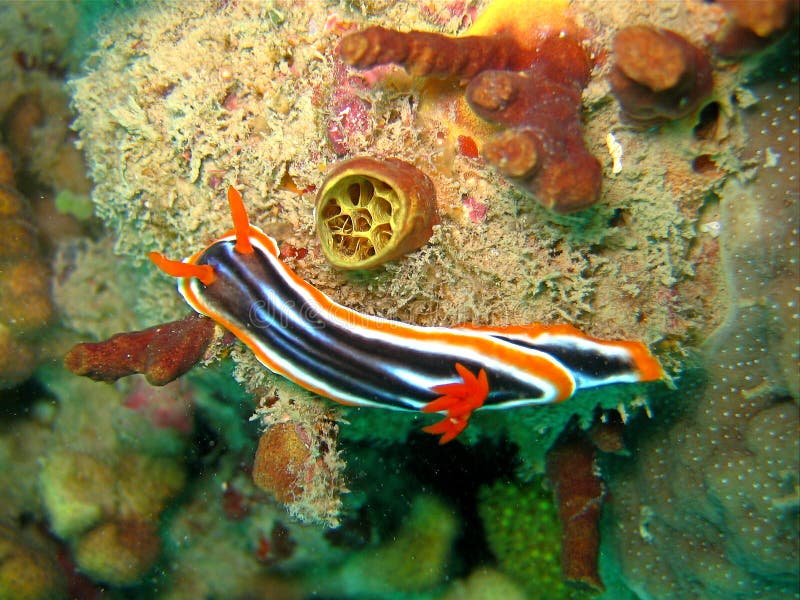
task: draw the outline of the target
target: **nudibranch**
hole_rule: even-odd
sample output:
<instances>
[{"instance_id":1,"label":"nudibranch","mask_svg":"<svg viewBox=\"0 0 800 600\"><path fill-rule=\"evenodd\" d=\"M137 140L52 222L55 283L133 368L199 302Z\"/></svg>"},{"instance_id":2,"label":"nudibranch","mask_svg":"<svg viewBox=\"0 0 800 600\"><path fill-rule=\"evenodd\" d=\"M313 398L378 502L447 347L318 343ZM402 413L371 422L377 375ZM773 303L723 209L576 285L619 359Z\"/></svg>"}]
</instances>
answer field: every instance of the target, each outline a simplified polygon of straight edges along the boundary
<instances>
[{"instance_id":1,"label":"nudibranch","mask_svg":"<svg viewBox=\"0 0 800 600\"><path fill-rule=\"evenodd\" d=\"M480 408L506 408L564 401L579 389L612 383L656 380L662 377L662 367L641 342L597 340L568 325L495 327L423 327L367 315L340 305L302 279L279 258L278 243L250 223L240 193L230 186L227 193L235 228L183 262L170 260L155 251L148 256L162 271L179 279L178 290L193 310L211 318L248 346L265 367L314 393L343 404L445 413L443 420L423 429L430 433L441 434L440 443L451 441L466 427L473 411Z\"/></svg>"}]
</instances>

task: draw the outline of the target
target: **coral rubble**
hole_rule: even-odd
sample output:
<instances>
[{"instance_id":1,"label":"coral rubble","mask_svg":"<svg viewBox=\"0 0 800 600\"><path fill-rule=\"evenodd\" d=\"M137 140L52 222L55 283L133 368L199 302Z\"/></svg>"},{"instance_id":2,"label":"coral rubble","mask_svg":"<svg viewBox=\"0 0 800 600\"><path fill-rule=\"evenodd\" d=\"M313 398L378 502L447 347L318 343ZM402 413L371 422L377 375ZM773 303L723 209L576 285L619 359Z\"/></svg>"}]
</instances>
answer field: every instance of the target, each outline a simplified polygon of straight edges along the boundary
<instances>
[{"instance_id":1,"label":"coral rubble","mask_svg":"<svg viewBox=\"0 0 800 600\"><path fill-rule=\"evenodd\" d=\"M422 246L433 234L433 226L440 221L436 210L436 193L430 178L414 166L398 159L379 160L368 157L356 157L337 164L327 176L319 191L315 210L317 231L323 251L330 262L341 269L368 269L398 258Z\"/></svg>"}]
</instances>

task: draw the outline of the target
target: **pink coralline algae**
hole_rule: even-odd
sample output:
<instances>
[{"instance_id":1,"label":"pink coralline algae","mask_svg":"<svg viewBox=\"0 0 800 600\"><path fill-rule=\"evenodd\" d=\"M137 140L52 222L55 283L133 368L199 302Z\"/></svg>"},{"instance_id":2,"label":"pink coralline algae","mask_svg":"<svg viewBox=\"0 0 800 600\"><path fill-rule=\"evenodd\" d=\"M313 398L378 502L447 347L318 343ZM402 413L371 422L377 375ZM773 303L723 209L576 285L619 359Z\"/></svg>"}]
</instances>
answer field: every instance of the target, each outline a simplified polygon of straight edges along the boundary
<instances>
[{"instance_id":1,"label":"pink coralline algae","mask_svg":"<svg viewBox=\"0 0 800 600\"><path fill-rule=\"evenodd\" d=\"M485 221L488 210L487 204L478 200L471 196L467 196L462 199L462 204L468 212L468 216L473 223L478 224Z\"/></svg>"},{"instance_id":2,"label":"pink coralline algae","mask_svg":"<svg viewBox=\"0 0 800 600\"><path fill-rule=\"evenodd\" d=\"M364 82L355 77L348 76L343 64L339 63L333 70L334 82L328 103L329 113L326 128L327 137L335 153L340 156L356 151L359 147L354 147L356 137L365 137L369 135L373 127L370 115L371 103L359 96L359 92L365 89Z\"/></svg>"},{"instance_id":3,"label":"pink coralline algae","mask_svg":"<svg viewBox=\"0 0 800 600\"><path fill-rule=\"evenodd\" d=\"M143 378L138 378L123 403L126 407L139 413L151 422L156 428L171 429L181 433L189 433L193 427L193 412L191 394L187 386L181 381L173 381L163 386L152 386Z\"/></svg>"}]
</instances>

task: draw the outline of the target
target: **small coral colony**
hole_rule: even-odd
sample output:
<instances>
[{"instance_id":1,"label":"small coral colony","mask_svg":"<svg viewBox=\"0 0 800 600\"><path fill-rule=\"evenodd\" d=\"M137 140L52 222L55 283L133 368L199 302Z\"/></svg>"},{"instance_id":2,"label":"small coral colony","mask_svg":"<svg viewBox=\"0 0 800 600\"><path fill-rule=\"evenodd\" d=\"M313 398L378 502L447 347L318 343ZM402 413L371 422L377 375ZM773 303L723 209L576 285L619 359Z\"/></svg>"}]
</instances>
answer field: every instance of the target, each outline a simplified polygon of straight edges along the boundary
<instances>
[{"instance_id":1,"label":"small coral colony","mask_svg":"<svg viewBox=\"0 0 800 600\"><path fill-rule=\"evenodd\" d=\"M330 102L337 118L326 123L324 135L335 162L300 172L298 187L286 171L280 184L309 203L314 195L312 229L302 248L262 221L264 201L247 181L237 180L238 167L213 173L207 181L218 203L224 201L215 238L199 238L183 247L189 257L178 261L173 245L148 248L150 260L162 273L177 279L178 292L192 311L175 321L78 344L65 355L66 368L81 376L110 383L135 374L152 386L176 386L196 364L210 370L214 359L246 352L265 369L248 391L262 393L256 417L263 427L251 479L302 521L334 525L351 517L342 506L347 455L336 446L339 429L366 430L386 420L380 439L407 436L406 428L421 428L451 452L491 436L491 415L521 412L526 431L511 438L517 443L536 436L536 411L561 410L565 414L540 451L521 448L533 473L545 473L555 494L538 488L526 502L542 502L542 518L560 521L561 576L592 596L605 589L599 572L600 514L606 492L597 462L597 452L624 453L623 427L637 406L648 412L680 382L689 352L680 346L691 327L681 324L701 320L664 291L656 300L663 319L647 323L647 310L637 313L648 258L626 263L625 249L638 242L616 237L627 222L700 219L701 205L642 212L627 199L615 208L624 185L637 186L634 176L625 182L623 147L611 132L605 138L606 149L587 137L587 96L595 109L614 102L613 127L632 149L643 143L682 145L681 135L713 143L717 117L726 107L715 88L716 60L731 65L724 76L732 81L742 57L752 55L781 37L797 16L796 2L721 2L713 50L697 44L697 36L637 21L601 37L586 9L575 9L567 1L496 0L476 9L470 3L452 2L438 12L465 20L458 36L330 18L325 24L335 64ZM589 261L600 246L614 249L613 257L577 272L566 261L552 276L533 283L535 290L555 289L561 303L585 304L585 296L550 286L553 279L591 278L618 260L619 288L631 302L615 308L611 292L598 292L609 314L636 312L633 340L618 327L605 328L587 318L501 321L495 313L443 322L404 313L405 319L383 318L384 304L369 305L372 286L390 286L405 263L433 281L444 257L459 256L456 272L468 278L477 267L457 254L461 225L493 233L482 241L488 258L517 228L536 224L495 218L506 230L487 229L502 195L533 207L548 230L565 232L570 244L555 241L543 253ZM29 341L37 326L52 317L24 199L12 189L11 170L0 163L0 228L16 241L0 251L1 264L15 282L26 280L24 316L0 315L5 356L0 363L10 373L35 363ZM357 143L379 126L373 113L397 89L413 90L412 117L397 110L396 121L407 124L401 134L437 138L443 153L436 160ZM663 175L672 193L693 189L687 178L705 179L706 189L721 188L725 155L707 153L690 161L693 171L682 180L678 175ZM661 276L666 291L689 272L698 279L719 280L703 264L720 244L709 235L702 255L678 275ZM258 550L273 560L292 533L277 521ZM484 194L456 192L469 169L486 169ZM358 289L358 310L335 292L335 280ZM13 284L0 284L2 306L21 311ZM444 277L433 295L461 299L447 290L473 284ZM162 506L142 525L156 541L144 573L158 554L155 525ZM488 532L493 545L504 518L485 497L480 514L496 514L497 530ZM152 405L155 392L136 392L129 405ZM222 105L233 113L242 99L229 92ZM120 512L113 535L122 536L130 521ZM510 552L504 540L491 547L499 561ZM115 120L133 119L131 106L116 108ZM266 16L278 28L286 17L277 8ZM455 247L449 254L431 250L444 240ZM330 402L363 409L339 414ZM177 84L165 84L158 94L160 102ZM453 205L465 210L463 222L454 219ZM0 381L15 383L25 377L0 375ZM615 287L614 275L595 285ZM684 244L687 257L701 244ZM126 585L137 577L106 580ZM127 131L146 132L144 127L126 125ZM247 141L232 141L238 153ZM388 430L401 422L402 435ZM685 243L653 235L667 244ZM663 322L671 333L654 331Z\"/></svg>"}]
</instances>

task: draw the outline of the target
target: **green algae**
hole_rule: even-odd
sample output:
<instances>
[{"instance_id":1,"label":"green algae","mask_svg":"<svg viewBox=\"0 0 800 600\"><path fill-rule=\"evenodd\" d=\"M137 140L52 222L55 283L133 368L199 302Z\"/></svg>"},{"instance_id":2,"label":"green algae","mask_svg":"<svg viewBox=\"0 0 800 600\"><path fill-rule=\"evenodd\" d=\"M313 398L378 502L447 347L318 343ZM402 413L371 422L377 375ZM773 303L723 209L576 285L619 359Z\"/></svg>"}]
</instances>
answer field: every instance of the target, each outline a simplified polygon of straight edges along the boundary
<instances>
[{"instance_id":1,"label":"green algae","mask_svg":"<svg viewBox=\"0 0 800 600\"><path fill-rule=\"evenodd\" d=\"M479 511L486 533L487 542L497 561L498 568L524 586L527 590L531 599L553 599L576 600L593 597L592 595L570 588L561 577L561 528L558 517L558 511L551 492L543 487L543 478L539 478L523 486L511 483L497 482L481 489L479 496Z\"/></svg>"}]
</instances>

